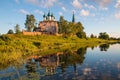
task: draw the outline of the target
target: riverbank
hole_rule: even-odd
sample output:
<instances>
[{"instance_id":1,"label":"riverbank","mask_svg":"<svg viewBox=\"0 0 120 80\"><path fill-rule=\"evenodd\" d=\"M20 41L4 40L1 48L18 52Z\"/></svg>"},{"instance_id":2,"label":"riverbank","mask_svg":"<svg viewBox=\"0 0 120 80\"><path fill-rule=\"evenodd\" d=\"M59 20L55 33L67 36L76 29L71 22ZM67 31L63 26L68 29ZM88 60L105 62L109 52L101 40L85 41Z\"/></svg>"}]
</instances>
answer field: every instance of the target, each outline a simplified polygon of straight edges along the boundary
<instances>
[{"instance_id":1,"label":"riverbank","mask_svg":"<svg viewBox=\"0 0 120 80\"><path fill-rule=\"evenodd\" d=\"M14 64L14 62L18 62L21 63L25 61L23 59L29 56L34 55L42 55L54 53L59 52L61 52L67 49L74 50L75 50L81 47L92 47L96 46L100 44L114 42L115 42L117 41L103 40L95 38L80 39L80 38L74 36L72 37L68 37L56 36L50 35L34 36L17 35L4 35L0 37L0 64L3 65L2 67L8 66L8 64Z\"/></svg>"},{"instance_id":2,"label":"riverbank","mask_svg":"<svg viewBox=\"0 0 120 80\"><path fill-rule=\"evenodd\" d=\"M82 45L95 44L102 43L111 42L115 42L113 41L107 40L103 40L95 38L80 39L80 38L74 36L72 37L63 37L59 36L47 35L37 36L33 36L17 35L4 35L0 37L0 43L1 47L0 48L0 52L4 53L9 52L9 53L15 51L30 52L39 51L37 50L51 49L56 48L69 47L74 46L79 44Z\"/></svg>"}]
</instances>

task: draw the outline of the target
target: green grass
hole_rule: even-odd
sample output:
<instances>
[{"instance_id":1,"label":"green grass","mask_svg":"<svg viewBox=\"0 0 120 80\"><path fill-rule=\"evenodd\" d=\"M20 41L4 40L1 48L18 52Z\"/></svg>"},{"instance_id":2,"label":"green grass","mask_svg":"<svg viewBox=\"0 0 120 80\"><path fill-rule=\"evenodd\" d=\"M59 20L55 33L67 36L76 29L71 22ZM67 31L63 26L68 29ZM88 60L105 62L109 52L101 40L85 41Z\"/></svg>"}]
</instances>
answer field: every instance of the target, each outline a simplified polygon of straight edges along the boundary
<instances>
[{"instance_id":1,"label":"green grass","mask_svg":"<svg viewBox=\"0 0 120 80\"><path fill-rule=\"evenodd\" d=\"M17 63L21 63L23 59L32 55L42 55L54 53L61 52L67 49L74 50L76 50L81 47L86 47L86 46L90 47L97 46L99 44L112 42L116 42L114 41L107 40L95 39L97 38L91 39L89 38L85 39L81 39L77 37L73 36L74 37L66 37L50 35L34 36L17 35L4 35L0 36L0 65L4 65L0 67L3 67L4 68L8 66L8 64L14 64L14 62Z\"/></svg>"}]
</instances>

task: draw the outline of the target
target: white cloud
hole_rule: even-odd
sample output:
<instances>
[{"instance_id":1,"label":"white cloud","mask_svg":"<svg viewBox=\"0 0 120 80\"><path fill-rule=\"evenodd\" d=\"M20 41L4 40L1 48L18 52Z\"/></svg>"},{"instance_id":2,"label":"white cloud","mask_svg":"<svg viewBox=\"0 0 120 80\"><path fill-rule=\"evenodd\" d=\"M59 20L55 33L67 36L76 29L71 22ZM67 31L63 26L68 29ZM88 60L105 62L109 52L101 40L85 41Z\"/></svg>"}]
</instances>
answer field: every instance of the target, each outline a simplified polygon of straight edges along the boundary
<instances>
[{"instance_id":1,"label":"white cloud","mask_svg":"<svg viewBox=\"0 0 120 80\"><path fill-rule=\"evenodd\" d=\"M89 8L92 9L97 9L92 5L90 5Z\"/></svg>"},{"instance_id":2,"label":"white cloud","mask_svg":"<svg viewBox=\"0 0 120 80\"><path fill-rule=\"evenodd\" d=\"M47 0L45 4L45 7L49 7L54 6L52 5L58 1L56 0Z\"/></svg>"},{"instance_id":3,"label":"white cloud","mask_svg":"<svg viewBox=\"0 0 120 80\"><path fill-rule=\"evenodd\" d=\"M64 14L61 12L59 12L59 15L62 16Z\"/></svg>"},{"instance_id":4,"label":"white cloud","mask_svg":"<svg viewBox=\"0 0 120 80\"><path fill-rule=\"evenodd\" d=\"M86 10L82 9L80 13L82 17L83 16L89 16L90 14L88 10Z\"/></svg>"},{"instance_id":5,"label":"white cloud","mask_svg":"<svg viewBox=\"0 0 120 80\"><path fill-rule=\"evenodd\" d=\"M85 3L84 6L87 7L88 7L88 4Z\"/></svg>"},{"instance_id":6,"label":"white cloud","mask_svg":"<svg viewBox=\"0 0 120 80\"><path fill-rule=\"evenodd\" d=\"M59 1L57 0L26 0L26 2L36 5L42 7L46 8L51 7L56 3Z\"/></svg>"},{"instance_id":7,"label":"white cloud","mask_svg":"<svg viewBox=\"0 0 120 80\"><path fill-rule=\"evenodd\" d=\"M100 6L101 7L105 7L111 3L113 1L111 0L97 0L97 1Z\"/></svg>"},{"instance_id":8,"label":"white cloud","mask_svg":"<svg viewBox=\"0 0 120 80\"><path fill-rule=\"evenodd\" d=\"M39 10L35 10L34 12L38 14L43 15L44 13L43 12Z\"/></svg>"},{"instance_id":9,"label":"white cloud","mask_svg":"<svg viewBox=\"0 0 120 80\"><path fill-rule=\"evenodd\" d=\"M115 8L120 8L120 0L117 0L116 5L115 3Z\"/></svg>"},{"instance_id":10,"label":"white cloud","mask_svg":"<svg viewBox=\"0 0 120 80\"><path fill-rule=\"evenodd\" d=\"M118 13L115 13L115 18L120 19L120 12L116 12Z\"/></svg>"},{"instance_id":11,"label":"white cloud","mask_svg":"<svg viewBox=\"0 0 120 80\"><path fill-rule=\"evenodd\" d=\"M19 0L15 0L16 3L20 3L20 1Z\"/></svg>"},{"instance_id":12,"label":"white cloud","mask_svg":"<svg viewBox=\"0 0 120 80\"><path fill-rule=\"evenodd\" d=\"M96 9L93 5L89 5L85 3L84 6L85 7L91 9Z\"/></svg>"},{"instance_id":13,"label":"white cloud","mask_svg":"<svg viewBox=\"0 0 120 80\"><path fill-rule=\"evenodd\" d=\"M26 15L31 13L29 13L29 12L23 9L20 9L19 12Z\"/></svg>"},{"instance_id":14,"label":"white cloud","mask_svg":"<svg viewBox=\"0 0 120 80\"><path fill-rule=\"evenodd\" d=\"M67 11L67 9L63 6L62 5L62 10L65 11Z\"/></svg>"},{"instance_id":15,"label":"white cloud","mask_svg":"<svg viewBox=\"0 0 120 80\"><path fill-rule=\"evenodd\" d=\"M72 3L73 7L80 9L82 8L82 4L77 0L73 0L73 1Z\"/></svg>"},{"instance_id":16,"label":"white cloud","mask_svg":"<svg viewBox=\"0 0 120 80\"><path fill-rule=\"evenodd\" d=\"M107 11L108 9L109 8L106 7L102 8L102 10Z\"/></svg>"}]
</instances>

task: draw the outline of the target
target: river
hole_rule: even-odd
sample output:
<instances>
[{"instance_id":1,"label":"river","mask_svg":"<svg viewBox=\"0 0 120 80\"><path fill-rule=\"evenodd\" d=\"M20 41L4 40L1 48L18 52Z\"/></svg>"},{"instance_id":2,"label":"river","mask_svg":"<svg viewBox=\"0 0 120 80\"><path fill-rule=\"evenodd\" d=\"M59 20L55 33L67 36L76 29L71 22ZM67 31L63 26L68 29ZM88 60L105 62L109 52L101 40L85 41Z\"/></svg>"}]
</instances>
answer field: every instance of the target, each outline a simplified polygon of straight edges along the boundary
<instances>
[{"instance_id":1,"label":"river","mask_svg":"<svg viewBox=\"0 0 120 80\"><path fill-rule=\"evenodd\" d=\"M18 66L14 66L12 65L4 69L0 70L0 80L120 80L120 44L103 44L98 46L92 47L84 47L80 48L77 50L72 51L69 49L67 49L62 52L41 56L32 56L26 59L26 62L23 64Z\"/></svg>"}]
</instances>

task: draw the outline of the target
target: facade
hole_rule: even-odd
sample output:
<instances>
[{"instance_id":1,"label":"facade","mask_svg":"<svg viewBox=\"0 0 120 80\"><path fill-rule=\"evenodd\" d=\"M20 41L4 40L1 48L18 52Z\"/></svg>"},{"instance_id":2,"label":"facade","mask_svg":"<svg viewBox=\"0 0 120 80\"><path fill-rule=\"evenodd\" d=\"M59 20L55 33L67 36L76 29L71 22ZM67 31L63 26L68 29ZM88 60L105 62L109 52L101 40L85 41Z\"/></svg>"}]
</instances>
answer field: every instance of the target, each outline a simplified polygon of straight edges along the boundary
<instances>
[{"instance_id":1,"label":"facade","mask_svg":"<svg viewBox=\"0 0 120 80\"><path fill-rule=\"evenodd\" d=\"M36 32L41 32L47 34L58 34L58 23L55 19L54 15L50 13L50 10L47 15L45 13L43 16L43 21L40 21L38 25L38 29L37 27Z\"/></svg>"}]
</instances>

